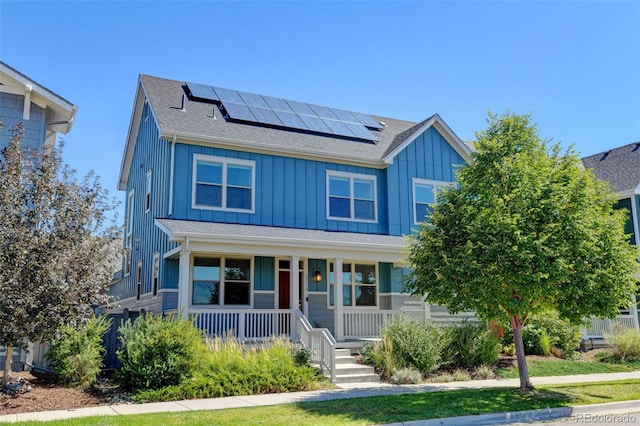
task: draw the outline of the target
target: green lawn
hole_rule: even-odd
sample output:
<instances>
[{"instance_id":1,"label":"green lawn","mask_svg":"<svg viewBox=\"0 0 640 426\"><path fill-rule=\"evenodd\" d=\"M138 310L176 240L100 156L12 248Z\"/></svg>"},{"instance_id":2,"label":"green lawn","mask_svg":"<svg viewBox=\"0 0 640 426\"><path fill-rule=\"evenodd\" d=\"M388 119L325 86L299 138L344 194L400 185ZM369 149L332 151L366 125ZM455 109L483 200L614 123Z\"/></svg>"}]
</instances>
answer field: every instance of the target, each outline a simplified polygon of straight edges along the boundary
<instances>
[{"instance_id":1,"label":"green lawn","mask_svg":"<svg viewBox=\"0 0 640 426\"><path fill-rule=\"evenodd\" d=\"M529 363L528 369L530 377L554 376L571 375L604 373L623 372L629 372L639 369L640 366L628 364L618 364L599 362L560 360L534 360ZM519 378L517 367L510 367L510 368L498 370L498 375L503 378Z\"/></svg>"},{"instance_id":2,"label":"green lawn","mask_svg":"<svg viewBox=\"0 0 640 426\"><path fill-rule=\"evenodd\" d=\"M444 417L578 405L640 399L640 379L613 382L583 383L572 385L547 385L537 387L534 392L524 393L512 388L500 388L431 392L426 393L362 398L261 407L207 411L151 414L147 415L100 417L84 418L47 423L53 425L144 425L155 426L160 424L183 425L280 425L284 424L301 425L359 425L378 424ZM38 424L33 422L20 424Z\"/></svg>"}]
</instances>

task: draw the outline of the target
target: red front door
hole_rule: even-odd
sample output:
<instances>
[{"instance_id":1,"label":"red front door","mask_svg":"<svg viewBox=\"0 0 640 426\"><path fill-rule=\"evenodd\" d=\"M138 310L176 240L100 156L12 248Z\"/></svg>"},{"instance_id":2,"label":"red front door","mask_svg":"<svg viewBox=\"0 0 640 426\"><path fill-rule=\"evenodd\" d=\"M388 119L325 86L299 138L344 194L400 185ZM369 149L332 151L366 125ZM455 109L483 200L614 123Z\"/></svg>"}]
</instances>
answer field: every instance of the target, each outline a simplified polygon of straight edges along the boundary
<instances>
[{"instance_id":1,"label":"red front door","mask_svg":"<svg viewBox=\"0 0 640 426\"><path fill-rule=\"evenodd\" d=\"M290 309L290 271L279 271L279 309Z\"/></svg>"}]
</instances>

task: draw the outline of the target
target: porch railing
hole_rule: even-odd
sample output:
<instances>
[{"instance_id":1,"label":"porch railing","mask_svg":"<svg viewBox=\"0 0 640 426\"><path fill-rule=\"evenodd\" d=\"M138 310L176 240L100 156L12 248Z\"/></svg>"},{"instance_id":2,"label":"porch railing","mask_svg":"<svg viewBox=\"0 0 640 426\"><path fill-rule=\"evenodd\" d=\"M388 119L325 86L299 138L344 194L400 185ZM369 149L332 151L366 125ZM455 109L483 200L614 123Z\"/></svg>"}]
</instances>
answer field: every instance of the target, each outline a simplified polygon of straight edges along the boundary
<instances>
[{"instance_id":1,"label":"porch railing","mask_svg":"<svg viewBox=\"0 0 640 426\"><path fill-rule=\"evenodd\" d=\"M299 309L294 310L296 321L297 340L305 347L311 349L312 353L311 361L319 365L325 374L329 376L332 383L335 383L336 378L335 357L336 341L327 328L316 328L312 327L309 321Z\"/></svg>"},{"instance_id":2,"label":"porch railing","mask_svg":"<svg viewBox=\"0 0 640 426\"><path fill-rule=\"evenodd\" d=\"M428 316L425 310L414 309L410 310L345 310L344 315L344 335L347 339L367 337L368 338L380 336L380 330L386 322L399 315L404 315L412 319L431 322L435 324L452 324L459 323L464 320L478 321L474 314L462 313L457 315L437 316L439 315Z\"/></svg>"},{"instance_id":3,"label":"porch railing","mask_svg":"<svg viewBox=\"0 0 640 426\"><path fill-rule=\"evenodd\" d=\"M290 339L294 334L295 323L292 310L259 310L255 309L245 310L239 309L233 310L223 309L210 310L200 309L189 309L190 318L195 318L195 325L204 330L209 337L234 337L242 341L258 341L267 339L274 336L285 336Z\"/></svg>"},{"instance_id":4,"label":"porch railing","mask_svg":"<svg viewBox=\"0 0 640 426\"><path fill-rule=\"evenodd\" d=\"M612 334L614 326L618 324L627 328L636 328L635 320L633 316L629 315L619 315L614 319L591 318L584 328L586 338L604 338L608 334Z\"/></svg>"}]
</instances>

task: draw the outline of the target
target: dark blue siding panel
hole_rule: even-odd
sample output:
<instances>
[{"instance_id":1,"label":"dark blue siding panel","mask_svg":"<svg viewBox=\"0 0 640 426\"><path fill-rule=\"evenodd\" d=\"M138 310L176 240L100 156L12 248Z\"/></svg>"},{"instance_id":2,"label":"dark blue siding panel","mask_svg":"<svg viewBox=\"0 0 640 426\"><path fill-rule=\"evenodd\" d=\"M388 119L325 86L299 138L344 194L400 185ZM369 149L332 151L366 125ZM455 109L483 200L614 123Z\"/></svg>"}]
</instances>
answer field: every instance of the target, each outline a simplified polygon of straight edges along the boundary
<instances>
[{"instance_id":1,"label":"dark blue siding panel","mask_svg":"<svg viewBox=\"0 0 640 426\"><path fill-rule=\"evenodd\" d=\"M379 293L387 293L391 292L391 286L392 278L391 271L394 266L390 263L385 263L381 262L379 265Z\"/></svg>"},{"instance_id":2,"label":"dark blue siding panel","mask_svg":"<svg viewBox=\"0 0 640 426\"><path fill-rule=\"evenodd\" d=\"M141 296L152 292L152 279L153 257L157 251L160 255L159 289L177 289L178 277L177 260L164 259L163 255L177 246L177 243L169 243L167 236L153 223L156 217L167 217L168 211L170 156L170 142L159 138L157 127L149 107L145 103L142 116L150 118L141 120L136 145L131 164L125 197L127 203L130 190L135 189L132 238L134 243L131 254L131 274L124 277L117 290L112 292L117 293L121 301L136 297L137 264L143 261ZM150 169L152 173L152 186L150 211L145 213L145 191L147 174ZM176 198L181 200L183 209L189 201L186 197L189 192L177 188L174 194ZM177 174L176 181L189 184L191 180ZM139 308L146 308L145 299L143 297ZM180 157L181 153L176 150L176 154ZM129 211L126 204L124 212ZM184 152L183 158L189 158Z\"/></svg>"},{"instance_id":3,"label":"dark blue siding panel","mask_svg":"<svg viewBox=\"0 0 640 426\"><path fill-rule=\"evenodd\" d=\"M435 128L431 127L418 137L394 158L394 162L386 171L387 187L388 187L386 203L388 207L388 215L387 215L389 234L394 235L410 234L415 226L413 222L413 204L412 179L415 178L451 182L455 181L455 172L460 165L464 164L464 160Z\"/></svg>"},{"instance_id":4,"label":"dark blue siding panel","mask_svg":"<svg viewBox=\"0 0 640 426\"><path fill-rule=\"evenodd\" d=\"M265 290L272 291L274 290L275 264L275 259L272 257L264 257L256 256L254 263L254 290Z\"/></svg>"},{"instance_id":5,"label":"dark blue siding panel","mask_svg":"<svg viewBox=\"0 0 640 426\"><path fill-rule=\"evenodd\" d=\"M246 224L293 228L326 230L381 234L387 234L387 219L385 170L377 169L254 153L247 153L231 150L183 144L177 144L176 148L174 218L201 221L212 221L224 223ZM249 159L255 162L255 213L241 213L219 210L191 209L192 197L193 156L195 153L223 157ZM377 223L335 220L326 220L326 170L336 170L352 173L372 175L377 177Z\"/></svg>"},{"instance_id":6,"label":"dark blue siding panel","mask_svg":"<svg viewBox=\"0 0 640 426\"><path fill-rule=\"evenodd\" d=\"M308 259L308 284L309 292L327 292L327 282L328 278L327 265L326 260L322 259ZM320 283L316 283L313 279L313 276L316 270L320 271L322 275L322 280Z\"/></svg>"},{"instance_id":7,"label":"dark blue siding panel","mask_svg":"<svg viewBox=\"0 0 640 426\"><path fill-rule=\"evenodd\" d=\"M167 292L163 293L163 299L162 308L163 312L174 310L178 310L178 293L177 291L175 292Z\"/></svg>"}]
</instances>

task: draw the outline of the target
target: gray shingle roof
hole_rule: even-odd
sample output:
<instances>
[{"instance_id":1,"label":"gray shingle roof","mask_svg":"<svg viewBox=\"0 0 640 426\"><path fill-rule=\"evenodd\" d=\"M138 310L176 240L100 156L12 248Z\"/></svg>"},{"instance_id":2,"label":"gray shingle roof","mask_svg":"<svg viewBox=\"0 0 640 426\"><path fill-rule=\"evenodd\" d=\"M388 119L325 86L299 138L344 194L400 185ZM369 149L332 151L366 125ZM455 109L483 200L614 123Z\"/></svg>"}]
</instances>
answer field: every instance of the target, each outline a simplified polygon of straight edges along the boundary
<instances>
[{"instance_id":1,"label":"gray shingle roof","mask_svg":"<svg viewBox=\"0 0 640 426\"><path fill-rule=\"evenodd\" d=\"M615 191L619 192L623 192L635 189L640 183L640 142L636 142L604 152L586 157L581 160L586 169L592 169L597 178L609 182Z\"/></svg>"},{"instance_id":2,"label":"gray shingle roof","mask_svg":"<svg viewBox=\"0 0 640 426\"><path fill-rule=\"evenodd\" d=\"M417 123L372 115L374 120L385 123L386 127L378 132L372 131L379 140L377 144L366 142L346 140L333 137L257 126L226 121L214 105L196 101L192 101L185 97L185 111L181 110L182 97L185 93L184 82L143 75L141 75L141 81L161 131L163 135L177 134L182 135L191 135L197 139L205 139L229 141L240 141L251 144L256 148L291 151L313 155L343 155L350 158L357 158L364 161L379 161L389 151L411 137L413 131L418 129ZM214 110L217 119L212 118Z\"/></svg>"}]
</instances>

